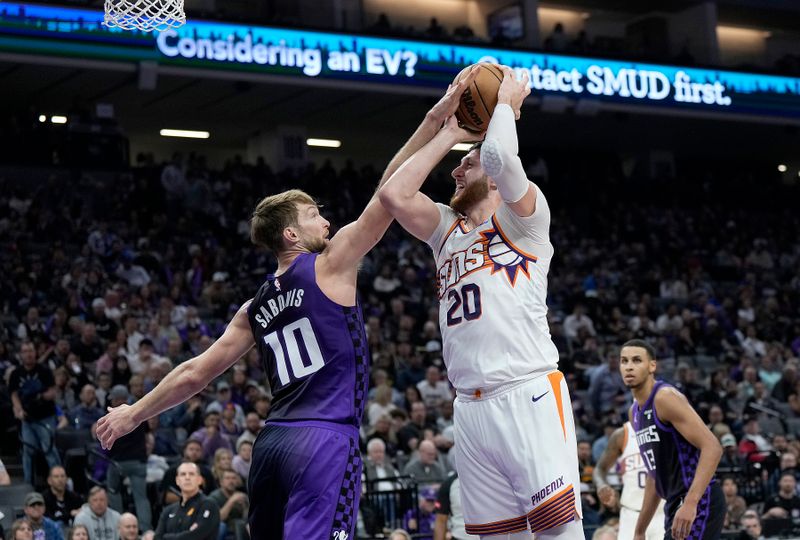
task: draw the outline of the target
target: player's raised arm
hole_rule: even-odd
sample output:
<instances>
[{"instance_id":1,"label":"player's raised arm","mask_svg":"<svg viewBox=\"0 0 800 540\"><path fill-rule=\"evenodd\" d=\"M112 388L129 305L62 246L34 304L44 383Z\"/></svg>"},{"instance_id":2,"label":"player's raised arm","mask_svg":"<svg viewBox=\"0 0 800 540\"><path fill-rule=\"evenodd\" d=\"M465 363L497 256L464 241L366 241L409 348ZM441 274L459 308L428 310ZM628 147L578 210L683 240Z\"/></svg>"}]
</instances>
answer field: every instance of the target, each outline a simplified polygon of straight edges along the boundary
<instances>
[{"instance_id":1,"label":"player's raised arm","mask_svg":"<svg viewBox=\"0 0 800 540\"><path fill-rule=\"evenodd\" d=\"M700 451L699 459L692 483L684 499L683 503L676 513L672 526L672 536L677 540L681 540L688 535L697 514L697 505L713 478L723 452L720 443L698 415L683 395L672 388L665 388L657 392L654 401L655 408L661 420L671 423L683 437Z\"/></svg>"},{"instance_id":2,"label":"player's raised arm","mask_svg":"<svg viewBox=\"0 0 800 540\"><path fill-rule=\"evenodd\" d=\"M625 427L620 427L613 432L609 438L607 446L593 471L593 479L597 492L598 497L603 505L609 507L613 506L616 494L616 490L609 485L607 478L608 471L622 454L625 442Z\"/></svg>"},{"instance_id":3,"label":"player's raised arm","mask_svg":"<svg viewBox=\"0 0 800 540\"><path fill-rule=\"evenodd\" d=\"M482 135L467 131L459 126L455 116L450 116L444 126L431 141L409 158L392 176L379 192L380 200L387 209L407 231L419 239L425 241L429 239L439 225L440 215L439 209L431 199L419 191L424 182L432 170L457 143L481 139Z\"/></svg>"},{"instance_id":4,"label":"player's raised arm","mask_svg":"<svg viewBox=\"0 0 800 540\"><path fill-rule=\"evenodd\" d=\"M481 163L485 171L494 181L501 197L518 216L527 217L534 213L536 202L536 191L528 180L518 155L518 140L515 122L519 117L521 104L530 92L528 77L526 72L521 80L517 80L511 68L503 66L504 76L498 92L498 102L492 115L484 142L481 148Z\"/></svg>"},{"instance_id":5,"label":"player's raised arm","mask_svg":"<svg viewBox=\"0 0 800 540\"><path fill-rule=\"evenodd\" d=\"M108 409L109 413L99 420L97 426L97 437L103 448L109 449L116 440L132 431L141 423L184 401L198 393L233 364L255 345L247 314L248 301L237 312L221 337L203 353L181 364L174 369L149 393L132 405L123 405Z\"/></svg>"},{"instance_id":6,"label":"player's raised arm","mask_svg":"<svg viewBox=\"0 0 800 540\"><path fill-rule=\"evenodd\" d=\"M454 114L462 94L478 73L478 68L474 68L464 79L455 85L451 85L443 96L426 114L422 122L409 139L391 160L384 171L376 192L358 219L354 222L342 228L331 240L325 254L326 262L330 270L348 270L356 265L361 258L381 239L392 220L392 216L385 205L381 203L377 195L382 186L386 183L404 162L433 139L447 119Z\"/></svg>"}]
</instances>

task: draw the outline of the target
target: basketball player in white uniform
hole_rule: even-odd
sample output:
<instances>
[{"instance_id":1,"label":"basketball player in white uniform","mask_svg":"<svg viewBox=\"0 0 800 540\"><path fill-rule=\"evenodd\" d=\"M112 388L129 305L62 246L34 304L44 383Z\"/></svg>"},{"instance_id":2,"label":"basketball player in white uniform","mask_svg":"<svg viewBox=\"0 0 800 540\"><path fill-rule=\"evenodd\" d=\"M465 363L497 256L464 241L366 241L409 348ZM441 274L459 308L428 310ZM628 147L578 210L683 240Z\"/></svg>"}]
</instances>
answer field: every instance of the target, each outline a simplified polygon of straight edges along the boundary
<instances>
[{"instance_id":1,"label":"basketball player in white uniform","mask_svg":"<svg viewBox=\"0 0 800 540\"><path fill-rule=\"evenodd\" d=\"M594 470L593 479L601 502L608 507L615 507L617 500L617 491L609 484L607 474L613 466L622 479L622 492L619 497L620 509L618 540L632 540L644 497L644 488L647 475L647 470L640 454L634 431L629 421L622 426L614 431L610 437L607 447ZM646 532L646 540L663 540L665 532L664 501L662 499Z\"/></svg>"},{"instance_id":2,"label":"basketball player in white uniform","mask_svg":"<svg viewBox=\"0 0 800 540\"><path fill-rule=\"evenodd\" d=\"M563 375L557 370L558 352L550 337L546 314L547 275L554 249L549 240L550 210L541 190L526 178L519 156L515 120L524 99L530 91L527 77L517 81L511 68L504 68L505 74L498 93L498 102L481 147L471 150L452 173L457 188L449 206L437 204L418 191L431 171L456 143L476 139L475 133L464 131L452 116L437 135L403 164L378 193L383 204L406 230L429 245L436 260L443 350L448 375L458 394L455 403L456 466L459 473L466 532L484 538L531 539L531 530L540 539L584 539L580 514L577 450L571 404Z\"/></svg>"}]
</instances>

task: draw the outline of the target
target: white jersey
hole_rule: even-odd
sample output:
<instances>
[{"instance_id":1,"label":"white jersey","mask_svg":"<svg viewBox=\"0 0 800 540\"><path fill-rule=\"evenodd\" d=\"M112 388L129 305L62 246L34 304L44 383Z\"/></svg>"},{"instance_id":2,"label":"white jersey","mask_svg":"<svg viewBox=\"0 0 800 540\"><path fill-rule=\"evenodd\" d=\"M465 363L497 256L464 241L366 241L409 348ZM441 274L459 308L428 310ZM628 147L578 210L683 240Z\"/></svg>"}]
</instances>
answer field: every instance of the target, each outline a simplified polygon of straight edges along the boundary
<instances>
[{"instance_id":1,"label":"white jersey","mask_svg":"<svg viewBox=\"0 0 800 540\"><path fill-rule=\"evenodd\" d=\"M635 530L635 526L643 503L645 482L647 477L647 472L636 441L635 432L630 422L626 422L624 426L625 434L625 447L616 464L617 471L622 481L622 492L620 498L621 509L618 536L618 540L632 540ZM665 526L664 507L665 501L661 499L646 532L646 540L660 540L664 539Z\"/></svg>"},{"instance_id":2,"label":"white jersey","mask_svg":"<svg viewBox=\"0 0 800 540\"><path fill-rule=\"evenodd\" d=\"M519 217L504 202L485 223L469 231L465 231L463 218L446 205L438 204L441 216L439 225L427 243L432 248L437 268L437 281L440 304L440 326L443 339L443 356L451 382L459 391L467 392L547 373L557 368L558 352L550 337L546 314L547 275L554 250L549 238L550 212L547 201L541 191L537 189L536 210L530 217Z\"/></svg>"},{"instance_id":3,"label":"white jersey","mask_svg":"<svg viewBox=\"0 0 800 540\"><path fill-rule=\"evenodd\" d=\"M622 482L622 491L620 499L620 505L636 511L640 511L644 496L644 488L647 475L647 471L639 450L635 435L635 431L629 421L624 424L625 436L625 447L617 462L617 470Z\"/></svg>"}]
</instances>

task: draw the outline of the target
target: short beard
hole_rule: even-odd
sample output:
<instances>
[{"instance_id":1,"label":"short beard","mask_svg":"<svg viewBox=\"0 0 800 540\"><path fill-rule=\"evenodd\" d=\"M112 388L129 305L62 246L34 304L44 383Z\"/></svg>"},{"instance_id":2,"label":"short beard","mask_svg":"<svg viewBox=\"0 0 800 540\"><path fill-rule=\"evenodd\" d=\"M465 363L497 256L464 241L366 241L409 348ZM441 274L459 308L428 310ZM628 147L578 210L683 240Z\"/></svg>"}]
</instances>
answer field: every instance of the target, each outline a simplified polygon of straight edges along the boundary
<instances>
[{"instance_id":1,"label":"short beard","mask_svg":"<svg viewBox=\"0 0 800 540\"><path fill-rule=\"evenodd\" d=\"M316 253L318 254L323 252L327 246L327 241L323 238L317 238L313 239L309 239L305 244L306 249L307 248L310 253Z\"/></svg>"},{"instance_id":2,"label":"short beard","mask_svg":"<svg viewBox=\"0 0 800 540\"><path fill-rule=\"evenodd\" d=\"M470 184L464 188L462 192L456 195L454 194L450 201L450 207L459 214L466 215L469 210L477 204L487 198L489 193L488 176L484 175L482 178Z\"/></svg>"}]
</instances>

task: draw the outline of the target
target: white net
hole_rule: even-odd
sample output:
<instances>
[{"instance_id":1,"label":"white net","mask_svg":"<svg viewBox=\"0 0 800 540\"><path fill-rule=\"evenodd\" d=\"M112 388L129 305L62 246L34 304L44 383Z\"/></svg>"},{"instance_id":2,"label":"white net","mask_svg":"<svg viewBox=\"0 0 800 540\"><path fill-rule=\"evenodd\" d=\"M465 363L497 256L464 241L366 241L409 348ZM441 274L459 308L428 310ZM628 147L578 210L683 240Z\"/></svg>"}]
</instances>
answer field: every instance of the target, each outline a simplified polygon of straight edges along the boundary
<instances>
[{"instance_id":1,"label":"white net","mask_svg":"<svg viewBox=\"0 0 800 540\"><path fill-rule=\"evenodd\" d=\"M105 0L105 11L104 24L109 27L116 27L126 30L132 30L136 29L147 32L155 30L162 31L169 28L182 26L186 21L184 9L184 0Z\"/></svg>"}]
</instances>

